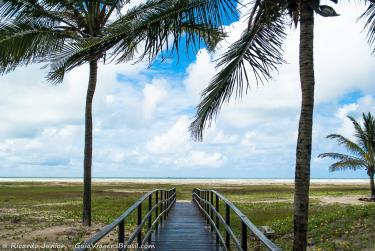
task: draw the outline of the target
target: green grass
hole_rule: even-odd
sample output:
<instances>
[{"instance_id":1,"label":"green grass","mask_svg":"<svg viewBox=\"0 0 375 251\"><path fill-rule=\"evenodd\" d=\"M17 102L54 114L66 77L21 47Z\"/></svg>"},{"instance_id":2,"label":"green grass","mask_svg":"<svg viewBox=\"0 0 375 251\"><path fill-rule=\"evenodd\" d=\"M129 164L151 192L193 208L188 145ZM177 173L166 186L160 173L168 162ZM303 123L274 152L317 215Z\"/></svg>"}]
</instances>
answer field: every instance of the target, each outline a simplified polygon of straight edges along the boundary
<instances>
[{"instance_id":1,"label":"green grass","mask_svg":"<svg viewBox=\"0 0 375 251\"><path fill-rule=\"evenodd\" d=\"M147 191L157 188L171 188L172 186L165 185L124 183L105 184L95 183L93 187L93 199L92 212L95 228L90 231L80 226L82 202L82 184L58 183L35 183L31 182L19 183L5 183L0 183L0 239L10 242L16 240L21 240L32 231L53 227L75 225L75 229L65 235L61 234L59 241L69 244L73 244L83 240L102 226L111 222L138 199ZM328 205L319 204L319 196L368 195L368 186L355 185L334 185L324 186L312 185L311 190L311 196L314 196L310 203L309 242L311 250L361 250L374 247L373 241L375 237L375 205L370 203L365 205L346 205L342 204ZM276 231L276 235L272 240L285 250L291 250L292 241L293 187L289 185L254 185L250 186L236 185L217 185L209 188L217 190L233 202L258 226L267 225ZM176 185L178 199L191 200L191 190L197 186L204 189L209 187L198 185ZM132 229L135 225L135 212L127 223L126 229ZM232 215L232 223L236 233L239 233L239 221ZM35 236L33 241L44 241L42 236ZM273 199L277 202L270 203Z\"/></svg>"}]
</instances>

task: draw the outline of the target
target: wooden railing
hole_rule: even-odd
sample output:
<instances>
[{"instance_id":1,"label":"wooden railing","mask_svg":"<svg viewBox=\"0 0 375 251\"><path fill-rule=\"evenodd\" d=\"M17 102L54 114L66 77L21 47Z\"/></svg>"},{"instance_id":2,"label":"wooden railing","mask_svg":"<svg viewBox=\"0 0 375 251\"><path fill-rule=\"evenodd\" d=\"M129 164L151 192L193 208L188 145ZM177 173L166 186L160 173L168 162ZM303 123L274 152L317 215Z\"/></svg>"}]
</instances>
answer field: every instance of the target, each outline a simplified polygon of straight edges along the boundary
<instances>
[{"instance_id":1,"label":"wooden railing","mask_svg":"<svg viewBox=\"0 0 375 251\"><path fill-rule=\"evenodd\" d=\"M215 190L206 190L194 189L192 193L192 198L213 230L216 232L216 241L221 243L225 251L231 249L231 239L234 245L237 250L246 251L248 250L249 246L248 240L251 233L263 246L272 251L278 251L282 250L269 240L246 216L231 202ZM241 231L240 238L236 236L231 226L231 212L234 212L237 217L239 218ZM224 203L225 210L224 218L220 212L220 202ZM223 227L225 236L222 235L221 230L221 226Z\"/></svg>"},{"instance_id":2,"label":"wooden railing","mask_svg":"<svg viewBox=\"0 0 375 251\"><path fill-rule=\"evenodd\" d=\"M127 250L129 246L131 246L135 240L138 247L146 243L150 243L152 230L153 228L157 229L159 224L165 220L169 211L176 201L176 189L174 188L170 190L154 190L146 194L124 212L121 216L105 227L84 243L76 245L75 251L81 251L88 250L95 247L95 244L116 228L118 226L118 244L117 246L119 250ZM125 223L129 215L137 208L137 227L129 235L128 239L125 242ZM142 205L147 200L148 202L148 211L142 219ZM147 228L144 233L143 229L147 222ZM154 220L152 219L153 212L155 212L155 216ZM144 237L142 238L143 233Z\"/></svg>"}]
</instances>

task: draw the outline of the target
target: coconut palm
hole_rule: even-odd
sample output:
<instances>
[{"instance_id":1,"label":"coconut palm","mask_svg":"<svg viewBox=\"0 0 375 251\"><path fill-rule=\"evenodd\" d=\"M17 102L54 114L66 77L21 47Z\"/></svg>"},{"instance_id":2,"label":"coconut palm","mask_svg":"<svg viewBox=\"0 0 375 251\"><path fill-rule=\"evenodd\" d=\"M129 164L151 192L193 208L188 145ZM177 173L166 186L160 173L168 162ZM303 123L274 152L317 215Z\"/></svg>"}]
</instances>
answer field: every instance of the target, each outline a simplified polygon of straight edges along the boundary
<instances>
[{"instance_id":1,"label":"coconut palm","mask_svg":"<svg viewBox=\"0 0 375 251\"><path fill-rule=\"evenodd\" d=\"M248 25L237 42L233 43L218 61L219 72L214 77L207 88L202 92L202 99L197 108L195 119L190 127L194 139L202 141L204 129L215 119L224 103L229 101L234 93L236 98L242 97L243 90L247 91L252 82L259 84L271 78L272 72L284 63L282 46L286 35L285 31L288 26L300 24L299 62L302 97L296 153L294 209L294 236L293 251L307 250L307 242L308 212L309 203L310 169L314 99L314 88L315 84L314 73L313 45L314 39L314 13L327 17L336 16L337 14L332 7L325 5L320 5L318 0L307 1L303 0L257 0L248 2L251 6L246 16ZM251 81L249 75L250 71L256 80ZM375 18L370 13L367 18ZM373 14L375 9L370 9ZM331 1L337 4L337 0Z\"/></svg>"},{"instance_id":2,"label":"coconut palm","mask_svg":"<svg viewBox=\"0 0 375 251\"><path fill-rule=\"evenodd\" d=\"M363 112L363 127L352 117L348 116L354 127L354 134L355 142L339 134L331 134L326 137L329 139L336 140L338 144L344 146L349 154L335 153L324 153L319 155L320 158L330 158L337 161L330 166L330 171L355 170L353 171L365 169L370 179L371 200L375 200L375 188L374 184L375 164L375 119L369 112L367 115Z\"/></svg>"},{"instance_id":3,"label":"coconut palm","mask_svg":"<svg viewBox=\"0 0 375 251\"><path fill-rule=\"evenodd\" d=\"M88 1L76 0L1 0L0 5L0 73L6 73L13 70L19 66L26 66L32 63L46 63L50 68L47 80L54 84L62 82L66 72L85 63L89 63L89 80L86 98L85 115L84 178L83 207L83 222L86 226L91 224L91 178L92 156L92 106L97 80L98 62L117 58L117 62L126 62L136 57L140 60L146 57L151 61L161 52L166 50L178 52L181 41L185 48L196 49L204 42L211 50L224 35L219 28L226 17L236 13L235 7L230 1L202 0L149 0L129 9L122 15L123 9L130 2L126 0L92 0Z\"/></svg>"}]
</instances>

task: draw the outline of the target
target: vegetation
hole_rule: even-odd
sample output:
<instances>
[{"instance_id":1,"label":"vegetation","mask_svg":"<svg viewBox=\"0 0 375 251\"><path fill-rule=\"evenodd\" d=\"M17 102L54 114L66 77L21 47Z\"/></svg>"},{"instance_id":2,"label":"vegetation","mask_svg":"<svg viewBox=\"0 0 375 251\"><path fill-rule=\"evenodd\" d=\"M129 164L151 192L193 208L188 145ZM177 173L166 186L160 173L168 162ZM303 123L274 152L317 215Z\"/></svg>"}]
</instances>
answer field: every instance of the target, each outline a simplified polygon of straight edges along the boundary
<instances>
[{"instance_id":1,"label":"vegetation","mask_svg":"<svg viewBox=\"0 0 375 251\"><path fill-rule=\"evenodd\" d=\"M81 202L82 185L78 183L8 183L2 182L0 186L0 219L2 223L0 227L0 245L16 241L23 242L51 243L58 242L68 246L73 245L87 238L106 224L110 223L114 219L146 192L156 187L168 188L172 185L121 183L93 183L93 220L95 224L90 228L85 228L80 224L82 200ZM342 204L326 204L319 201L324 198L342 198L342 196L361 196L367 192L367 185L313 185L310 191L311 198L308 245L311 250L361 250L373 247L375 211L375 206L371 203L358 205ZM211 186L233 202L258 226L268 225L277 233L272 239L284 250L292 249L293 231L293 185L217 185ZM206 186L198 184L196 185L175 185L178 193L178 199L191 200L191 190L196 187L205 188ZM126 235L135 225L135 215L126 225ZM110 237L103 241L107 243L115 243L117 236L114 232ZM237 220L233 217L232 221L239 234L239 226L235 226Z\"/></svg>"},{"instance_id":2,"label":"vegetation","mask_svg":"<svg viewBox=\"0 0 375 251\"><path fill-rule=\"evenodd\" d=\"M203 92L201 101L197 108L196 118L191 125L192 135L198 140L202 140L204 130L218 114L223 103L228 102L234 93L236 98L241 97L244 90L248 91L252 80L258 84L271 78L272 71L277 70L278 66L284 62L282 55L282 46L286 35L285 29L293 24L300 24L299 68L302 97L296 151L294 217L294 243L293 250L297 251L306 250L307 242L308 213L309 205L310 170L314 101L315 76L314 71L314 13L327 18L338 15L333 8L327 5L321 5L319 0L311 1L287 0L283 1L263 0L250 1L251 7L247 14L247 21L248 25L238 41L234 42L222 56L217 64L222 70L213 78L210 84ZM370 1L370 5L361 17L367 18L366 26L369 31L368 35L370 44L375 41L374 19L375 8L374 1ZM338 3L338 0L330 0L334 3ZM251 70L253 75L248 74Z\"/></svg>"},{"instance_id":3,"label":"vegetation","mask_svg":"<svg viewBox=\"0 0 375 251\"><path fill-rule=\"evenodd\" d=\"M310 169L314 100L314 88L315 84L314 73L313 45L314 29L314 13L327 17L337 15L333 8L326 5L319 5L319 1L298 1L294 0L282 1L264 0L254 2L248 13L248 26L238 41L232 44L227 51L221 58L218 64L222 69L212 80L209 86L203 91L202 100L198 106L195 120L191 126L192 135L197 139L201 141L204 128L215 118L224 102L229 101L234 92L237 98L243 94L245 84L247 90L250 85L249 69L253 71L256 84L270 78L272 71L277 69L280 64L284 63L282 55L282 46L286 35L285 31L288 26L300 24L300 46L299 51L300 77L302 96L302 101L296 150L295 192L294 231L294 245L293 249L297 251L306 250L307 243L306 239L307 231L309 200L308 196L310 183Z\"/></svg>"},{"instance_id":4,"label":"vegetation","mask_svg":"<svg viewBox=\"0 0 375 251\"><path fill-rule=\"evenodd\" d=\"M370 179L370 188L372 200L375 200L375 187L374 183L375 165L375 118L369 112L367 115L363 112L363 128L353 117L347 116L352 121L355 131L354 136L357 142L354 142L344 136L337 134L331 134L327 136L328 139L332 139L337 141L339 145L343 145L351 155L336 153L323 153L318 156L322 158L331 158L338 161L334 163L330 166L330 171L338 171L350 169L352 170L365 169Z\"/></svg>"},{"instance_id":5,"label":"vegetation","mask_svg":"<svg viewBox=\"0 0 375 251\"><path fill-rule=\"evenodd\" d=\"M66 73L72 69L85 63L89 63L89 80L86 98L85 119L84 168L83 221L85 225L91 225L91 178L92 156L92 105L97 82L98 62L118 58L117 62L127 62L137 57L142 60L145 56L151 61L163 50L170 47L178 51L180 41L184 41L187 50L191 45L199 46L204 41L209 49L213 49L223 35L219 28L222 22L223 6L228 13L235 8L231 5L217 3L213 0L209 1L161 0L151 0L133 7L124 14L120 13L129 1L119 0L66 1L50 0L5 0L0 2L0 48L1 52L0 63L0 73L6 73L20 66L28 65L32 63L46 63L50 65L50 71L47 80L54 84L62 82Z\"/></svg>"},{"instance_id":6,"label":"vegetation","mask_svg":"<svg viewBox=\"0 0 375 251\"><path fill-rule=\"evenodd\" d=\"M5 0L0 2L0 47L2 54L0 60L0 73L6 73L21 65L27 65L31 63L48 62L52 68L47 79L53 83L58 83L62 81L66 72L85 63L90 65L89 81L86 99L85 128L83 221L86 225L91 225L91 173L92 151L92 104L97 82L98 63L107 57L118 58L118 62L127 62L135 57L138 45L144 43L144 49L139 58L147 57L151 61L169 45L169 38L173 36L172 47L178 51L180 40L184 38L184 47L189 48L189 44L200 45L202 38L211 50L223 36L219 28L224 24L223 17L237 12L230 1L211 0L207 1L165 0L150 0L131 9L124 15L120 11L128 1L115 0L111 1L68 1L46 0L37 1L17 0ZM310 169L315 81L313 51L314 13L324 16L337 16L336 12L328 5L319 5L319 1L307 1L289 0L285 1L255 0L248 14L248 27L237 42L232 45L219 61L218 66L222 67L203 94L203 99L197 110L197 117L191 127L192 133L197 139L201 139L203 129L218 113L223 103L235 92L237 96L241 96L246 84L246 90L250 84L247 67L253 70L256 84L269 79L273 70L283 63L282 48L286 27L293 23L300 24L300 72L302 100L296 151L296 170L294 196L294 250L305 250L307 246L310 176ZM375 10L374 1L363 15L369 19L366 25L369 29L369 43L374 42L373 22Z\"/></svg>"}]
</instances>

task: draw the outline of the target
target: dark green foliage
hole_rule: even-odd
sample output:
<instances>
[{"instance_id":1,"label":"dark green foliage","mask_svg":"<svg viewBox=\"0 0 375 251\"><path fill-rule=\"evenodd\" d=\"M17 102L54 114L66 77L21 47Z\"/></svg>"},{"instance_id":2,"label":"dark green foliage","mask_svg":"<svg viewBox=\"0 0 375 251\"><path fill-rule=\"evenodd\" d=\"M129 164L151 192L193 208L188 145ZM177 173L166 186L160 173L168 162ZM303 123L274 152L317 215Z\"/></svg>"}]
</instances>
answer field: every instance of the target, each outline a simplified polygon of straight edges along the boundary
<instances>
[{"instance_id":1,"label":"dark green foliage","mask_svg":"<svg viewBox=\"0 0 375 251\"><path fill-rule=\"evenodd\" d=\"M354 135L356 140L355 142L341 135L335 134L331 134L327 136L328 139L332 139L337 141L339 145L343 145L346 149L351 155L336 153L324 153L319 155L319 157L324 158L328 157L338 161L334 163L330 166L330 171L335 171L349 169L355 170L360 169L365 169L370 171L374 168L375 160L375 120L373 116L369 113L370 114L363 114L363 121L364 119L363 127L353 118L349 116L347 117L352 121L355 130Z\"/></svg>"},{"instance_id":2,"label":"dark green foliage","mask_svg":"<svg viewBox=\"0 0 375 251\"><path fill-rule=\"evenodd\" d=\"M123 15L120 11L129 1L111 0L82 1L22 0L5 0L0 2L0 73L6 73L13 70L18 66L27 65L31 63L46 63L52 67L47 79L54 83L62 82L65 73L77 66L92 60L117 58L117 62L122 62L134 59L135 52L139 51L141 59L146 57L151 61L160 53L166 51L196 49L205 42L211 51L223 36L221 25L237 13L235 0L149 0L130 9ZM185 48L180 48L180 44L183 39Z\"/></svg>"},{"instance_id":3,"label":"dark green foliage","mask_svg":"<svg viewBox=\"0 0 375 251\"><path fill-rule=\"evenodd\" d=\"M354 142L344 136L336 134L331 134L327 136L327 138L336 140L340 146L342 144L351 155L338 153L324 153L319 155L319 157L324 158L328 157L337 161L330 166L330 171L335 171L351 169L352 170L365 169L370 179L370 187L372 200L375 200L375 187L374 183L375 167L375 119L369 112L367 115L363 112L363 127L352 117L348 116L353 124L355 130L354 135L356 142Z\"/></svg>"}]
</instances>

